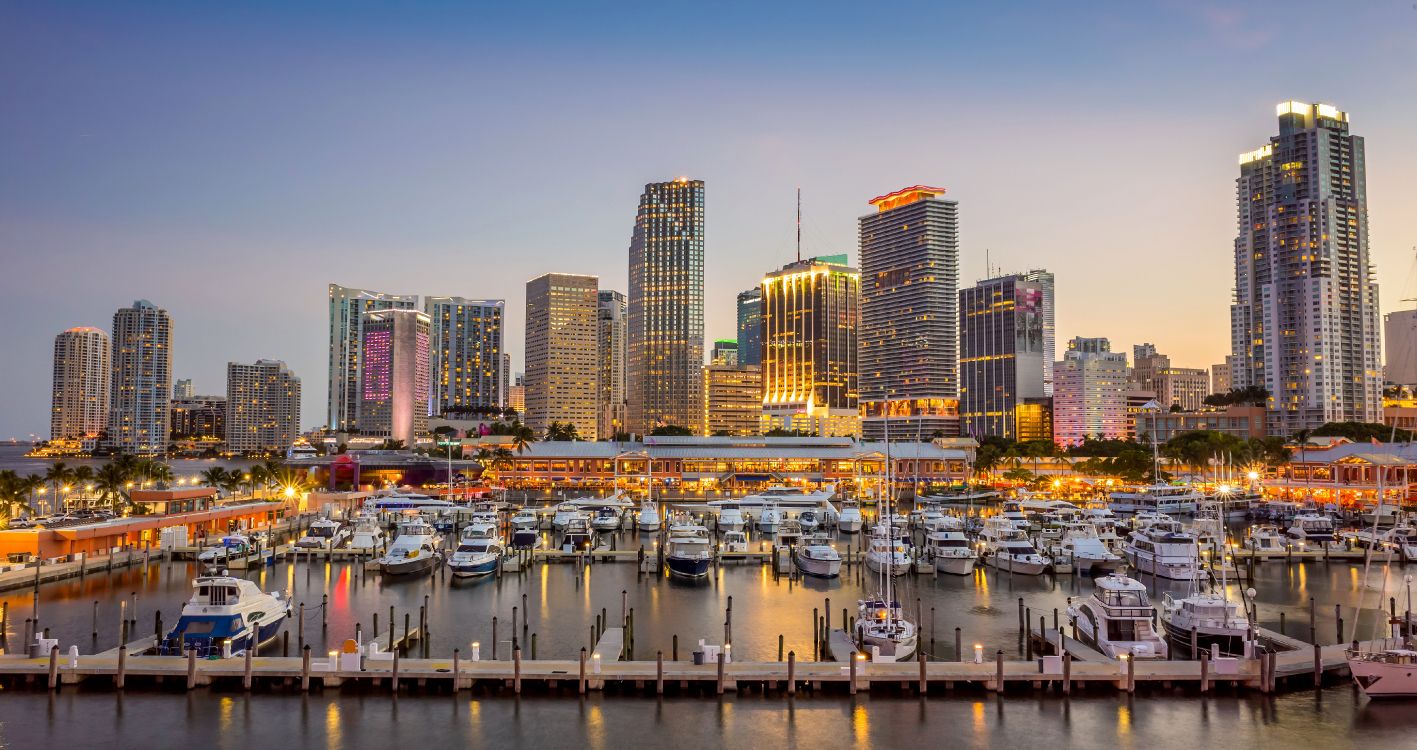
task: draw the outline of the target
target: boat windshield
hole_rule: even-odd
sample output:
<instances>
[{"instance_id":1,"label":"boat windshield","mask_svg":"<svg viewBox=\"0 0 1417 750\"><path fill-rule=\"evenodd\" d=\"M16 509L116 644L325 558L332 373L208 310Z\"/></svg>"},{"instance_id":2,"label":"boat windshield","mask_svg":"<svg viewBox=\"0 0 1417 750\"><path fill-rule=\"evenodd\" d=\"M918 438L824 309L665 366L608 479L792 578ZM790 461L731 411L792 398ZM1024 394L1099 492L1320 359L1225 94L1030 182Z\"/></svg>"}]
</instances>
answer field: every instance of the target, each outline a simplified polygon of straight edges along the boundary
<instances>
[{"instance_id":1,"label":"boat windshield","mask_svg":"<svg viewBox=\"0 0 1417 750\"><path fill-rule=\"evenodd\" d=\"M1149 600L1144 591L1134 590L1106 590L1101 592L1099 597L1106 606L1113 607L1143 607L1149 605Z\"/></svg>"}]
</instances>

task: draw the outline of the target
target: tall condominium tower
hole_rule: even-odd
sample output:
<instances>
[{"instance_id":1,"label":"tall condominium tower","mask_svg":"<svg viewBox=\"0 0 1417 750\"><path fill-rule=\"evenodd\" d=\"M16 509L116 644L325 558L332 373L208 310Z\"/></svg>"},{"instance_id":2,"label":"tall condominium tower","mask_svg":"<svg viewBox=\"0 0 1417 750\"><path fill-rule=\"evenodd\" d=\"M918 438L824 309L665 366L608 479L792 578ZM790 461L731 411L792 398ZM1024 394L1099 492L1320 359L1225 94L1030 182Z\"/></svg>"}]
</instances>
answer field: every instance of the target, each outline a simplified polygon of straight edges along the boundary
<instances>
[{"instance_id":1,"label":"tall condominium tower","mask_svg":"<svg viewBox=\"0 0 1417 750\"><path fill-rule=\"evenodd\" d=\"M503 409L507 408L509 404L509 393L512 385L511 378L511 355L504 352L501 358L501 376L499 384L500 388L500 393L498 402L498 406Z\"/></svg>"},{"instance_id":2,"label":"tall condominium tower","mask_svg":"<svg viewBox=\"0 0 1417 750\"><path fill-rule=\"evenodd\" d=\"M1078 338L1071 339L1063 360L1056 363L1053 417L1054 440L1061 446L1078 445L1088 436L1103 439L1126 439L1130 428L1127 410L1128 378L1127 356L1122 352L1112 353L1107 338Z\"/></svg>"},{"instance_id":3,"label":"tall condominium tower","mask_svg":"<svg viewBox=\"0 0 1417 750\"><path fill-rule=\"evenodd\" d=\"M208 441L213 444L225 442L227 401L225 396L205 395L194 395L189 398L174 399L171 403L170 438L173 442L186 441Z\"/></svg>"},{"instance_id":4,"label":"tall condominium tower","mask_svg":"<svg viewBox=\"0 0 1417 750\"><path fill-rule=\"evenodd\" d=\"M1042 295L1041 302L1044 354L1044 396L1051 396L1053 392L1053 373L1056 355L1055 281L1055 276L1050 270L1034 269L1021 274L1022 280L1039 285Z\"/></svg>"},{"instance_id":5,"label":"tall condominium tower","mask_svg":"<svg viewBox=\"0 0 1417 750\"><path fill-rule=\"evenodd\" d=\"M869 200L876 213L859 218L859 249L861 268L860 394L864 439L879 440L885 436L888 416L891 439L911 439L957 428L958 398L958 202L942 199L945 189L916 185Z\"/></svg>"},{"instance_id":6,"label":"tall condominium tower","mask_svg":"<svg viewBox=\"0 0 1417 750\"><path fill-rule=\"evenodd\" d=\"M972 437L996 436L1019 440L1020 411L1031 407L1046 396L1046 377L1051 368L1045 366L1051 342L1045 323L1048 298L1043 284L1017 274L980 281L974 286L960 291L960 412L964 433Z\"/></svg>"},{"instance_id":7,"label":"tall condominium tower","mask_svg":"<svg viewBox=\"0 0 1417 750\"><path fill-rule=\"evenodd\" d=\"M299 425L301 409L301 381L279 360L258 360L255 364L227 363L226 442L228 451L246 454L270 454L283 455L300 434Z\"/></svg>"},{"instance_id":8,"label":"tall condominium tower","mask_svg":"<svg viewBox=\"0 0 1417 750\"><path fill-rule=\"evenodd\" d=\"M552 273L530 280L526 285L525 400L525 423L540 435L553 422L573 424L581 439L594 440L598 438L599 371L598 278L593 276Z\"/></svg>"},{"instance_id":9,"label":"tall condominium tower","mask_svg":"<svg viewBox=\"0 0 1417 750\"><path fill-rule=\"evenodd\" d=\"M360 401L360 377L362 324L366 312L388 309L415 309L418 298L414 295L390 295L378 292L328 284L329 302L328 402L327 419L329 428L338 430L356 428Z\"/></svg>"},{"instance_id":10,"label":"tall condominium tower","mask_svg":"<svg viewBox=\"0 0 1417 750\"><path fill-rule=\"evenodd\" d=\"M762 418L764 431L774 429L799 430L823 436L853 436L859 432L857 347L861 277L859 270L847 266L845 255L796 261L764 277L762 284Z\"/></svg>"},{"instance_id":11,"label":"tall condominium tower","mask_svg":"<svg viewBox=\"0 0 1417 750\"><path fill-rule=\"evenodd\" d=\"M112 369L107 444L120 453L149 454L165 452L168 445L171 389L171 320L166 310L157 307L147 300L137 300L131 307L119 309L114 315L111 354Z\"/></svg>"},{"instance_id":12,"label":"tall condominium tower","mask_svg":"<svg viewBox=\"0 0 1417 750\"><path fill-rule=\"evenodd\" d=\"M426 313L410 309L386 309L363 313L361 324L359 387L360 400L357 413L358 429L365 434L402 441L410 449L427 429L430 362L431 321Z\"/></svg>"},{"instance_id":13,"label":"tall condominium tower","mask_svg":"<svg viewBox=\"0 0 1417 750\"><path fill-rule=\"evenodd\" d=\"M192 399L195 395L195 391L192 379L178 379L174 382L172 400L183 400Z\"/></svg>"},{"instance_id":14,"label":"tall condominium tower","mask_svg":"<svg viewBox=\"0 0 1417 750\"><path fill-rule=\"evenodd\" d=\"M430 374L431 392L429 401L430 413L437 415L474 409L502 408L504 300L473 300L456 297L424 297L424 311L431 320Z\"/></svg>"},{"instance_id":15,"label":"tall condominium tower","mask_svg":"<svg viewBox=\"0 0 1417 750\"><path fill-rule=\"evenodd\" d=\"M711 364L703 368L705 401L703 407L703 434L707 436L719 435L748 436L760 434L762 409L761 396L761 368L753 365L739 366L723 364Z\"/></svg>"},{"instance_id":16,"label":"tall condominium tower","mask_svg":"<svg viewBox=\"0 0 1417 750\"><path fill-rule=\"evenodd\" d=\"M643 434L661 425L683 426L697 433L702 418L704 341L704 266L704 182L683 178L670 182L647 184L641 197L629 252L628 351L627 377L628 431Z\"/></svg>"},{"instance_id":17,"label":"tall condominium tower","mask_svg":"<svg viewBox=\"0 0 1417 750\"><path fill-rule=\"evenodd\" d=\"M107 425L109 407L111 370L109 336L99 329L91 327L75 327L57 334L54 342L51 421L51 440L71 440L97 437Z\"/></svg>"},{"instance_id":18,"label":"tall condominium tower","mask_svg":"<svg viewBox=\"0 0 1417 750\"><path fill-rule=\"evenodd\" d=\"M1239 232L1235 242L1235 301L1231 308L1232 383L1236 389L1258 384L1269 392L1269 433L1287 435L1328 422L1354 421L1379 422L1382 415L1378 297L1368 250L1368 225L1363 138L1349 134L1348 115L1332 106L1289 101L1278 105L1279 133L1258 149L1240 156L1240 174L1236 184Z\"/></svg>"},{"instance_id":19,"label":"tall condominium tower","mask_svg":"<svg viewBox=\"0 0 1417 750\"><path fill-rule=\"evenodd\" d=\"M740 365L757 365L761 363L762 316L762 305L761 286L738 293L736 297L738 358Z\"/></svg>"},{"instance_id":20,"label":"tall condominium tower","mask_svg":"<svg viewBox=\"0 0 1417 750\"><path fill-rule=\"evenodd\" d=\"M597 322L598 330L598 433L601 438L609 438L625 429L626 409L627 305L624 293L612 290L599 290Z\"/></svg>"}]
</instances>

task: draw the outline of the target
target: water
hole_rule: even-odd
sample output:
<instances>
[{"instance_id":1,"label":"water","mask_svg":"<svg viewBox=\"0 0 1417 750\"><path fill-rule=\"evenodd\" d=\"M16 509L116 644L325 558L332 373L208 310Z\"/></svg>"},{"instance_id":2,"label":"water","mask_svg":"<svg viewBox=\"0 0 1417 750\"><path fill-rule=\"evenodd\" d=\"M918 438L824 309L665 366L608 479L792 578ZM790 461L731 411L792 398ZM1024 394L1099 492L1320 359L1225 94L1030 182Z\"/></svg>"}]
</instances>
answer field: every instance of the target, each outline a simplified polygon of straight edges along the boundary
<instances>
[{"instance_id":1,"label":"water","mask_svg":"<svg viewBox=\"0 0 1417 750\"><path fill-rule=\"evenodd\" d=\"M12 470L23 476L31 474L43 475L56 462L62 462L71 468L85 464L97 470L111 459L106 458L34 458L23 455L31 449L28 445L0 444L0 470ZM231 469L243 469L255 463L252 459L224 458L200 459L163 459L172 470L175 477L188 478L197 477L201 472L216 466Z\"/></svg>"}]
</instances>

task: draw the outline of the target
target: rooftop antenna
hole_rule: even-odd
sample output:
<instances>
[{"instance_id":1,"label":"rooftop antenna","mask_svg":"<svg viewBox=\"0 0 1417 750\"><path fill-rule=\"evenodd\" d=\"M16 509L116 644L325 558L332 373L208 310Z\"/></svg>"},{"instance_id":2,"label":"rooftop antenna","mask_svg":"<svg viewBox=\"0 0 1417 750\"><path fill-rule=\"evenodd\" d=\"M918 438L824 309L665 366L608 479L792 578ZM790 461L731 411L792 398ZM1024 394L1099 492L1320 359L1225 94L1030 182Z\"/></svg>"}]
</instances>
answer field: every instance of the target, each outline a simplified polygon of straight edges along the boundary
<instances>
[{"instance_id":1,"label":"rooftop antenna","mask_svg":"<svg viewBox=\"0 0 1417 750\"><path fill-rule=\"evenodd\" d=\"M801 253L801 190L799 185L796 191L796 248L797 262L801 262L802 258Z\"/></svg>"}]
</instances>

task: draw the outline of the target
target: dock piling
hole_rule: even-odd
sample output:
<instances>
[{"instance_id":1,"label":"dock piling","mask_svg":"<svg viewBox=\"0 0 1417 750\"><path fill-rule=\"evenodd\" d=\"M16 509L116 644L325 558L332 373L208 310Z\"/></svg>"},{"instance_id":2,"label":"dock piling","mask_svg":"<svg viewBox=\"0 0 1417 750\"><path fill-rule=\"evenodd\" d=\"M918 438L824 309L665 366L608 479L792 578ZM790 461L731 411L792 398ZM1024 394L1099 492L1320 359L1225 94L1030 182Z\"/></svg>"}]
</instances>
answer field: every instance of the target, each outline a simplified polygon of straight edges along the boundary
<instances>
[{"instance_id":1,"label":"dock piling","mask_svg":"<svg viewBox=\"0 0 1417 750\"><path fill-rule=\"evenodd\" d=\"M513 656L513 669L514 677L513 679L514 693L519 695L521 692L521 663L522 659L520 647L514 647L512 652Z\"/></svg>"},{"instance_id":2,"label":"dock piling","mask_svg":"<svg viewBox=\"0 0 1417 750\"><path fill-rule=\"evenodd\" d=\"M243 681L243 689L249 692L252 688L252 678L253 656L254 647L250 646L244 650Z\"/></svg>"},{"instance_id":3,"label":"dock piling","mask_svg":"<svg viewBox=\"0 0 1417 750\"><path fill-rule=\"evenodd\" d=\"M52 692L56 690L58 686L58 661L59 647L56 645L51 647L49 654L48 671L48 689Z\"/></svg>"}]
</instances>

